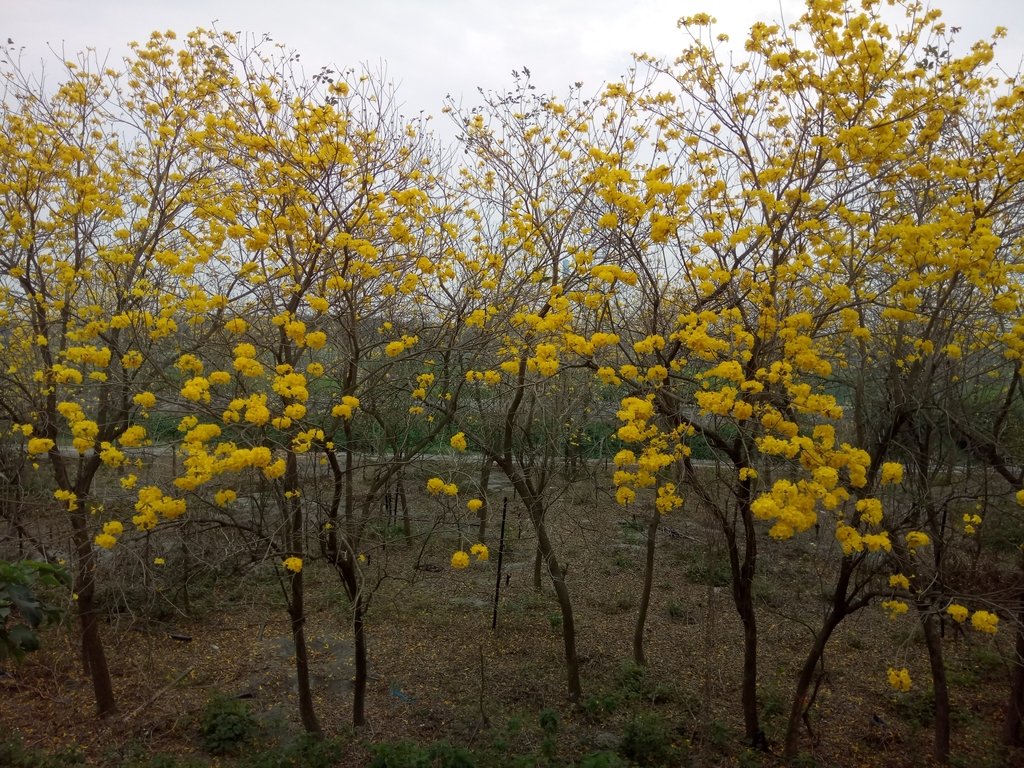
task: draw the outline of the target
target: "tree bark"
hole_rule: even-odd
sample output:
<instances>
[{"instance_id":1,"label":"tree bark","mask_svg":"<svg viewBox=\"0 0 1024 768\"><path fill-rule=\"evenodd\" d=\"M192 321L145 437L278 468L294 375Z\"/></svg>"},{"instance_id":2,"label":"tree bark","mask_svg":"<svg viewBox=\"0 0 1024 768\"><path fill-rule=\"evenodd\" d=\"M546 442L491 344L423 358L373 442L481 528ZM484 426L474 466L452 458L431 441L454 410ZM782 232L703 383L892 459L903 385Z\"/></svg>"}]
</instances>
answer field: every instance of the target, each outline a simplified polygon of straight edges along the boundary
<instances>
[{"instance_id":1,"label":"tree bark","mask_svg":"<svg viewBox=\"0 0 1024 768\"><path fill-rule=\"evenodd\" d=\"M758 748L765 746L763 733L760 727L757 697L757 664L758 644L756 615L753 599L753 587L756 559L756 544L754 538L753 523L751 518L744 542L743 562L740 561L739 546L734 530L726 530L726 537L732 575L732 588L734 603L743 626L743 670L741 690L741 702L746 737L752 745Z\"/></svg>"},{"instance_id":2,"label":"tree bark","mask_svg":"<svg viewBox=\"0 0 1024 768\"><path fill-rule=\"evenodd\" d=\"M77 564L73 587L77 597L76 604L81 630L81 648L83 668L91 679L98 715L105 718L117 711L116 702L99 627L99 611L96 605L95 580L96 576L96 554L90 536L88 514L85 510L85 496L78 499L78 509L71 511L72 538L75 550Z\"/></svg>"},{"instance_id":3,"label":"tree bark","mask_svg":"<svg viewBox=\"0 0 1024 768\"><path fill-rule=\"evenodd\" d=\"M1014 654L1011 667L1010 692L1003 725L1002 741L1006 747L1017 748L1024 747L1024 581L1022 581L1017 597L1016 612L1017 616ZM1024 577L1024 558L1021 558L1021 576Z\"/></svg>"},{"instance_id":4,"label":"tree bark","mask_svg":"<svg viewBox=\"0 0 1024 768\"><path fill-rule=\"evenodd\" d=\"M479 484L481 499L483 503L478 513L478 524L477 541L481 543L485 543L488 516L489 496L488 492L489 482L493 461L490 456L484 455L481 465L479 477Z\"/></svg>"},{"instance_id":5,"label":"tree bark","mask_svg":"<svg viewBox=\"0 0 1024 768\"><path fill-rule=\"evenodd\" d=\"M364 617L364 608L361 594L357 594L352 602L353 623L354 661L355 666L353 700L353 726L358 727L365 725L365 706L368 675L368 664Z\"/></svg>"},{"instance_id":6,"label":"tree bark","mask_svg":"<svg viewBox=\"0 0 1024 768\"><path fill-rule=\"evenodd\" d=\"M309 675L309 658L304 629L305 620L304 605L304 573L300 570L291 575L290 582L291 593L288 605L295 656L298 696L301 722L308 733L320 735L321 727L315 713ZM304 521L302 502L299 492L297 457L294 451L288 451L286 458L286 471L284 486L288 491L284 499L288 524L288 545L291 553L302 558Z\"/></svg>"},{"instance_id":7,"label":"tree bark","mask_svg":"<svg viewBox=\"0 0 1024 768\"><path fill-rule=\"evenodd\" d=\"M309 671L309 655L304 630L305 619L304 608L304 583L302 571L291 575L291 598L289 602L289 611L296 662L296 671L300 716L303 726L308 733L319 735L322 731L315 712L311 690Z\"/></svg>"},{"instance_id":8,"label":"tree bark","mask_svg":"<svg viewBox=\"0 0 1024 768\"><path fill-rule=\"evenodd\" d=\"M950 740L950 711L949 692L943 654L942 640L936 626L937 618L928 603L918 605L919 615L923 630L925 642L928 652L933 687L935 711L934 723L933 756L938 763L945 764L949 762Z\"/></svg>"},{"instance_id":9,"label":"tree bark","mask_svg":"<svg viewBox=\"0 0 1024 768\"><path fill-rule=\"evenodd\" d=\"M582 695L578 660L576 648L576 637L573 610L570 596L561 567L557 560L543 520L543 515L534 508L530 512L538 537L538 549L547 565L560 609L562 621L562 630L569 699L574 703L580 702Z\"/></svg>"},{"instance_id":10,"label":"tree bark","mask_svg":"<svg viewBox=\"0 0 1024 768\"><path fill-rule=\"evenodd\" d=\"M656 509L652 511L647 530L646 555L644 577L640 603L634 631L633 646L634 662L640 666L646 666L646 659L644 649L644 634L653 582L653 576L655 561L657 531L660 524L661 514Z\"/></svg>"},{"instance_id":11,"label":"tree bark","mask_svg":"<svg viewBox=\"0 0 1024 768\"><path fill-rule=\"evenodd\" d=\"M837 610L835 605L829 611L822 627L819 631L799 673L788 719L784 745L784 758L788 761L794 760L799 754L799 737L800 725L808 706L807 696L814 678L814 673L822 658L826 646L833 632L845 615L845 611Z\"/></svg>"},{"instance_id":12,"label":"tree bark","mask_svg":"<svg viewBox=\"0 0 1024 768\"><path fill-rule=\"evenodd\" d=\"M544 556L541 548L538 542L535 554L533 569L533 581L534 591L539 594L542 590L542 579L541 581L542 568L544 561Z\"/></svg>"}]
</instances>

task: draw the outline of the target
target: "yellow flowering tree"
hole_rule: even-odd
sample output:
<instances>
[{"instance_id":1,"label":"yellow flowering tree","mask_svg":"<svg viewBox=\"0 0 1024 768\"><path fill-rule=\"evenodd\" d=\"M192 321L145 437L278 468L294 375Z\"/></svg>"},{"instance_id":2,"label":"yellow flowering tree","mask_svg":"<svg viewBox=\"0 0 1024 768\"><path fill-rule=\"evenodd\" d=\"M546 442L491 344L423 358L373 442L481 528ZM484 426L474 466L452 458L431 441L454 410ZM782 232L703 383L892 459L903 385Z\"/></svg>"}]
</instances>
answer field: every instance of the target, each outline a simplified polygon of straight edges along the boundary
<instances>
[{"instance_id":1,"label":"yellow flowering tree","mask_svg":"<svg viewBox=\"0 0 1024 768\"><path fill-rule=\"evenodd\" d=\"M203 195L209 169L188 153L186 136L217 100L216 83L226 65L201 33L189 38L176 59L169 36L155 35L145 45L134 44L120 71L102 66L92 53L61 63L55 89L48 89L6 59L4 75L7 90L0 111L0 260L0 324L3 335L2 417L26 439L25 446L33 460L49 463L58 503L68 514L77 610L81 626L83 657L102 716L116 709L99 629L95 547L112 547L121 531L118 520L102 524L89 512L94 480L103 467L116 471L127 466L130 450L144 442L147 430L136 422L153 403L167 362L167 337L176 335L174 344L187 349L196 339L178 335L177 311L188 300L191 271L210 258L213 244L197 221L194 201Z\"/></svg>"},{"instance_id":2,"label":"yellow flowering tree","mask_svg":"<svg viewBox=\"0 0 1024 768\"><path fill-rule=\"evenodd\" d=\"M597 373L627 388L618 436L630 446L615 477L620 503L630 503L641 487L667 494L671 480L651 470L682 457L686 490L716 517L727 541L735 603L744 627L743 711L747 738L763 745L756 696L758 634L753 592L761 524L771 538L784 540L816 528L822 511L834 519L835 544L843 552L834 575L833 598L798 677L786 738L786 754L794 757L810 684L825 644L840 620L873 599L872 577L894 546L889 527L908 529L912 521L887 518L875 493L886 462L898 457L900 418L865 432L863 391L850 392L854 429L834 381L874 333L901 332L909 351L887 349L886 364L912 367L924 346L954 350L956 320L947 307L939 322L909 327L926 296L936 302L965 278L977 286L1005 283L1000 267L982 255L995 243L981 206L962 196L937 196L924 221L903 190L907 177L941 178L963 147L948 153L940 118L965 106L988 86L978 74L991 58L991 45L980 43L967 55L927 67L920 61L942 35L937 14L907 4L897 45L875 2L854 11L839 4L808 2L806 13L787 28L758 22L745 42L748 60L725 62L706 14L683 20L692 42L673 63L641 57L662 79L640 93L625 83L610 85L605 96L615 113L639 115L655 154L645 162L621 146L598 147L591 173L607 211L597 220L617 246L611 251L639 278L631 310L615 316L624 365ZM703 469L689 454L698 447L717 462L713 473ZM935 252L936 266L922 266L923 252ZM866 366L878 366L878 358L856 357ZM893 263L894 243L907 261Z\"/></svg>"},{"instance_id":3,"label":"yellow flowering tree","mask_svg":"<svg viewBox=\"0 0 1024 768\"><path fill-rule=\"evenodd\" d=\"M591 133L598 128L592 103L573 89L564 100L534 93L525 71L508 94L487 94L483 106L464 112L449 106L470 160L456 178L468 198L467 215L473 225L467 234L466 284L470 287L463 347L468 354L462 362L469 391L462 397L457 422L469 445L506 476L526 509L538 540L535 576L539 583L541 567L548 572L559 604L569 698L579 700L581 692L572 601L547 520L565 479L558 471L568 450L580 439L581 418L592 404L588 363L618 340L609 334L596 335L606 298L615 288L593 278L594 251L593 208L589 201L595 185L583 181Z\"/></svg>"},{"instance_id":4,"label":"yellow flowering tree","mask_svg":"<svg viewBox=\"0 0 1024 768\"><path fill-rule=\"evenodd\" d=\"M224 35L222 46L241 75L232 84L227 107L190 137L198 152L220 159L220 193L202 212L224 236L224 269L216 284L227 301L222 328L179 393L195 414L184 428L185 472L175 483L208 498L216 485L231 483L231 472L253 468L270 481L281 522L277 541L286 575L302 721L309 732L320 731L309 681L304 602L305 567L289 567L319 554L334 568L350 601L355 653L353 724L364 725L367 676L365 613L377 585L357 555L371 548L380 500L404 467L446 429L464 381L452 372L462 320L458 267L457 196L442 197L436 149L422 121L410 121L398 115L393 87L371 73L323 71L307 82L301 78L289 56ZM307 541L314 531L321 551L308 551ZM325 497L313 497L316 488L330 489Z\"/></svg>"}]
</instances>

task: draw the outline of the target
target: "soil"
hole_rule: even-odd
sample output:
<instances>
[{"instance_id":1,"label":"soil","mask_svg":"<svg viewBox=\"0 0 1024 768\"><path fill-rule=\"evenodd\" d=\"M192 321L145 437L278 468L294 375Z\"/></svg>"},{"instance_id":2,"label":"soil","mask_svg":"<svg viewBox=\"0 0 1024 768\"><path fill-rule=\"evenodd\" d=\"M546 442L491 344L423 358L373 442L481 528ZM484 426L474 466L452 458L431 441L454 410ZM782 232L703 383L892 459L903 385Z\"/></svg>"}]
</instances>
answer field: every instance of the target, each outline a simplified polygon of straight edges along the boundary
<instances>
[{"instance_id":1,"label":"soil","mask_svg":"<svg viewBox=\"0 0 1024 768\"><path fill-rule=\"evenodd\" d=\"M658 713L696 765L782 765L778 756L797 670L820 615L836 551L825 530L783 543L764 538L759 563L760 694L768 752L755 755L743 742L739 695L742 633L728 587L728 571L715 529L694 515L675 513L663 520L646 637L647 671L639 671L629 662L642 577L645 522L614 504L589 481L573 484L552 509L550 521L574 603L585 698L578 708L568 704L562 658L561 617L546 577L540 593L533 588L534 538L520 506L510 498L497 628L491 630L499 519L493 510L489 527L492 558L458 572L447 565L451 551L470 542L469 516L426 543L392 537L386 549L371 552L367 572L381 577L367 617L370 669L366 726L357 733L350 727L352 648L346 600L337 577L324 561L307 560L308 626L317 714L327 734L340 736L346 746L338 765L366 765L368 744L409 740L426 744L442 739L474 750L498 766L510 755L536 754L544 737L537 720L545 708L558 714L556 759L567 764L587 753L617 747L628 722L639 712ZM273 741L298 732L293 650L282 593L272 565L266 563L191 583L186 603L170 572L153 577L161 599L139 605L132 584L121 584L122 601L107 593L110 614L104 632L120 710L103 722L93 717L91 690L74 650L74 626L45 630L43 650L0 673L0 731L48 753L75 748L89 765L143 764L149 754L202 755L197 720L213 694L246 700L261 721L261 737ZM876 606L845 620L827 648L825 670L802 742L808 766L930 766L931 721L927 657L912 614L892 621ZM989 636L947 625L946 644L953 699L953 756L965 766L1024 764L1021 756L1000 755L997 739L1008 685L1009 631ZM885 682L888 666L908 667L916 683L909 693L896 693ZM438 500L412 497L411 508L425 509ZM418 532L431 528L425 516L412 522Z\"/></svg>"}]
</instances>

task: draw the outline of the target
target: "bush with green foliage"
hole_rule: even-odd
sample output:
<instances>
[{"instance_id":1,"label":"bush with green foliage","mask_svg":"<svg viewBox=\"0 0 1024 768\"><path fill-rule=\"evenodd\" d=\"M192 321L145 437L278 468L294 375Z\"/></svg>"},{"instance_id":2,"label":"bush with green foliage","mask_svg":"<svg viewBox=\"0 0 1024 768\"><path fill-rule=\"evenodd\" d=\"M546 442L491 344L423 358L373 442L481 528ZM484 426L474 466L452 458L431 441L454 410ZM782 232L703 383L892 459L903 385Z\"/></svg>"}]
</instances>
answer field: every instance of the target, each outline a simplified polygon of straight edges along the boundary
<instances>
[{"instance_id":1,"label":"bush with green foliage","mask_svg":"<svg viewBox=\"0 0 1024 768\"><path fill-rule=\"evenodd\" d=\"M246 744L256 729L256 721L246 702L225 696L216 696L208 702L201 717L200 728L203 749L212 754L217 755L236 751Z\"/></svg>"},{"instance_id":2,"label":"bush with green foliage","mask_svg":"<svg viewBox=\"0 0 1024 768\"><path fill-rule=\"evenodd\" d=\"M444 740L426 747L407 741L374 745L371 749L374 756L369 768L475 768L476 762L468 751L460 747L454 747Z\"/></svg>"},{"instance_id":3,"label":"bush with green foliage","mask_svg":"<svg viewBox=\"0 0 1024 768\"><path fill-rule=\"evenodd\" d=\"M64 568L48 563L29 560L10 562L0 560L0 661L10 657L21 660L25 654L39 649L40 641L37 630L43 623L53 623L63 615L63 609L45 601L37 592L39 587L57 588L70 586L70 578Z\"/></svg>"},{"instance_id":4,"label":"bush with green foliage","mask_svg":"<svg viewBox=\"0 0 1024 768\"><path fill-rule=\"evenodd\" d=\"M656 714L636 714L626 725L620 745L620 754L641 766L686 765L688 756L685 749L674 743L672 734L668 725L663 718Z\"/></svg>"}]
</instances>

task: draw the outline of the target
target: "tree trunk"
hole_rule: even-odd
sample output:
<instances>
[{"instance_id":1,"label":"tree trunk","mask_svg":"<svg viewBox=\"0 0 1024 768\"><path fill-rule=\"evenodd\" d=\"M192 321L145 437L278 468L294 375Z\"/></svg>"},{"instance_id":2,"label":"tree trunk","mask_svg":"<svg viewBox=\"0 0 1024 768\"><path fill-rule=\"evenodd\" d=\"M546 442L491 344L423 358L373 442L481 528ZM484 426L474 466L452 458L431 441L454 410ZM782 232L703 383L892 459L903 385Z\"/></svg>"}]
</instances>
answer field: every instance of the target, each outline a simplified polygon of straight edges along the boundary
<instances>
[{"instance_id":1,"label":"tree trunk","mask_svg":"<svg viewBox=\"0 0 1024 768\"><path fill-rule=\"evenodd\" d=\"M656 536L662 514L656 510L652 511L647 530L646 555L644 578L639 609L635 626L633 642L633 651L634 661L637 665L646 666L646 659L644 651L644 634L653 582L653 575L655 562Z\"/></svg>"},{"instance_id":2,"label":"tree trunk","mask_svg":"<svg viewBox=\"0 0 1024 768\"><path fill-rule=\"evenodd\" d=\"M402 473L398 472L396 480L396 492L397 502L401 508L403 532L407 545L411 544L412 538L412 531L408 501L404 485Z\"/></svg>"},{"instance_id":3,"label":"tree trunk","mask_svg":"<svg viewBox=\"0 0 1024 768\"><path fill-rule=\"evenodd\" d=\"M1003 727L1003 743L1006 747L1017 748L1024 746L1024 582L1022 582L1017 598L1016 611L1017 615L1015 648L1011 666L1010 691ZM1020 560L1022 573L1024 577L1024 557Z\"/></svg>"},{"instance_id":4,"label":"tree trunk","mask_svg":"<svg viewBox=\"0 0 1024 768\"><path fill-rule=\"evenodd\" d=\"M300 716L303 726L308 733L319 735L322 731L315 713L309 677L309 658L304 629L305 620L304 609L304 586L303 573L301 571L291 575L291 598L289 602L289 611L294 648Z\"/></svg>"},{"instance_id":5,"label":"tree trunk","mask_svg":"<svg viewBox=\"0 0 1024 768\"><path fill-rule=\"evenodd\" d=\"M746 739L756 748L764 748L764 736L760 727L757 697L757 660L758 646L756 616L753 599L753 589L756 561L756 548L752 517L748 511L744 516L746 531L742 563L740 559L739 546L735 530L728 526L724 528L730 560L734 604L743 625L743 672L741 690L741 705L743 713Z\"/></svg>"},{"instance_id":6,"label":"tree trunk","mask_svg":"<svg viewBox=\"0 0 1024 768\"><path fill-rule=\"evenodd\" d=\"M543 514L538 508L539 502L534 501L531 505L531 517L538 536L538 550L547 564L548 569L561 611L563 639L569 697L573 703L579 702L582 696L578 659L576 649L576 636L573 611L570 596L561 567L557 560L544 523Z\"/></svg>"},{"instance_id":7,"label":"tree trunk","mask_svg":"<svg viewBox=\"0 0 1024 768\"><path fill-rule=\"evenodd\" d=\"M541 577L542 571L542 566L544 561L544 557L539 541L535 553L533 572L533 584L535 592L539 594L542 590L542 581Z\"/></svg>"},{"instance_id":8,"label":"tree trunk","mask_svg":"<svg viewBox=\"0 0 1024 768\"><path fill-rule=\"evenodd\" d=\"M485 455L482 460L479 477L479 484L481 499L483 503L478 513L478 526L477 541L481 543L485 543L488 516L489 496L488 492L489 482L493 461L490 457Z\"/></svg>"},{"instance_id":9,"label":"tree trunk","mask_svg":"<svg viewBox=\"0 0 1024 768\"><path fill-rule=\"evenodd\" d=\"M76 605L81 627L81 646L83 669L90 677L94 692L98 716L106 717L116 712L116 703L99 627L99 614L95 599L96 554L89 533L88 514L85 510L85 496L78 499L78 509L71 511L72 537L76 555L77 567L75 572L74 591L77 596Z\"/></svg>"},{"instance_id":10,"label":"tree trunk","mask_svg":"<svg viewBox=\"0 0 1024 768\"><path fill-rule=\"evenodd\" d=\"M833 605L826 617L824 624L818 633L800 671L793 697L785 735L784 758L788 761L795 760L799 752L799 737L800 725L808 706L807 696L814 678L814 674L823 656L825 647L833 632L845 615L845 610L839 610Z\"/></svg>"},{"instance_id":11,"label":"tree trunk","mask_svg":"<svg viewBox=\"0 0 1024 768\"><path fill-rule=\"evenodd\" d=\"M305 619L304 606L304 576L301 569L291 575L290 583L291 591L288 607L294 647L300 716L303 726L308 733L320 735L321 729L315 713L309 678L309 659L304 630ZM293 555L303 557L303 545L304 517L299 487L297 457L294 451L288 451L286 458L286 471L284 486L287 491L284 502L288 527L288 546Z\"/></svg>"},{"instance_id":12,"label":"tree trunk","mask_svg":"<svg viewBox=\"0 0 1024 768\"><path fill-rule=\"evenodd\" d=\"M949 762L950 740L950 711L949 692L943 655L942 639L936 626L937 618L929 603L917 605L928 652L933 687L935 711L934 728L933 756L938 763L945 764Z\"/></svg>"},{"instance_id":13,"label":"tree trunk","mask_svg":"<svg viewBox=\"0 0 1024 768\"><path fill-rule=\"evenodd\" d=\"M744 657L741 697L746 737L754 747L763 747L763 734L760 727L757 697L757 654L758 648L756 618L754 610L751 585L745 583L739 591L740 595L736 605L744 627Z\"/></svg>"},{"instance_id":14,"label":"tree trunk","mask_svg":"<svg viewBox=\"0 0 1024 768\"><path fill-rule=\"evenodd\" d=\"M361 594L357 594L352 601L353 622L354 660L355 666L353 700L353 726L358 727L365 725L365 705L368 674L368 669L363 600Z\"/></svg>"}]
</instances>

